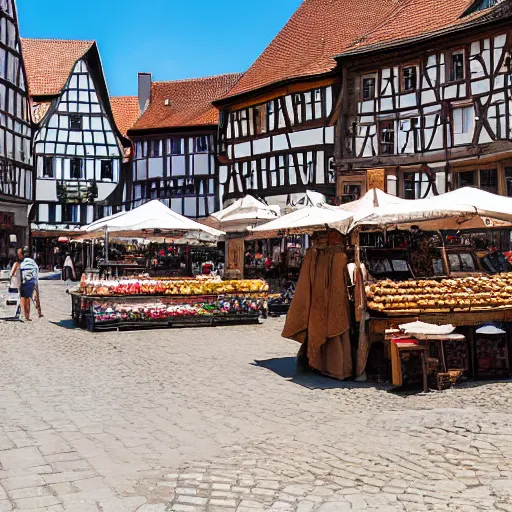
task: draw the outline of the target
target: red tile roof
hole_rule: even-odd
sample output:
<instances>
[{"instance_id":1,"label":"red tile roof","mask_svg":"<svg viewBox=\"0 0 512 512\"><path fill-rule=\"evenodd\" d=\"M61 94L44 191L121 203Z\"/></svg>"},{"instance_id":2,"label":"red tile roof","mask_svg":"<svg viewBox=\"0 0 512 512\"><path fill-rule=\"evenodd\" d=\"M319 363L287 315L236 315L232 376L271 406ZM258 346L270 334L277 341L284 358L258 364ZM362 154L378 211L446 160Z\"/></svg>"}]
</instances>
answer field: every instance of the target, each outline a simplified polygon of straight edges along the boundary
<instances>
[{"instance_id":1,"label":"red tile roof","mask_svg":"<svg viewBox=\"0 0 512 512\"><path fill-rule=\"evenodd\" d=\"M218 99L227 93L240 78L241 74L235 73L202 78L163 82L153 82L151 89L151 101L147 109L131 130L158 129L216 125L218 121L218 110L212 105L212 101ZM168 99L169 105L165 105Z\"/></svg>"},{"instance_id":2,"label":"red tile roof","mask_svg":"<svg viewBox=\"0 0 512 512\"><path fill-rule=\"evenodd\" d=\"M476 12L469 16L462 16L468 8L474 4L476 0L400 0L398 8L388 20L368 33L344 52L339 52L349 54L370 51L374 49L421 38L426 38L447 30L452 30L467 23L471 23L477 19L490 13L491 9L497 9L499 5Z\"/></svg>"},{"instance_id":3,"label":"red tile roof","mask_svg":"<svg viewBox=\"0 0 512 512\"><path fill-rule=\"evenodd\" d=\"M94 41L59 40L51 39L32 39L22 38L22 51L28 78L29 92L31 96L51 96L59 94L67 81L75 63L88 52L95 43Z\"/></svg>"},{"instance_id":4,"label":"red tile roof","mask_svg":"<svg viewBox=\"0 0 512 512\"><path fill-rule=\"evenodd\" d=\"M225 97L238 95L286 80L323 74L331 71L337 66L333 57L343 52L351 43L388 18L404 0L305 0L279 33L233 88Z\"/></svg>"},{"instance_id":5,"label":"red tile roof","mask_svg":"<svg viewBox=\"0 0 512 512\"><path fill-rule=\"evenodd\" d=\"M136 122L140 116L140 111L138 97L136 96L121 96L119 97L111 97L110 101L113 114L116 124L123 136L127 137L127 132Z\"/></svg>"}]
</instances>

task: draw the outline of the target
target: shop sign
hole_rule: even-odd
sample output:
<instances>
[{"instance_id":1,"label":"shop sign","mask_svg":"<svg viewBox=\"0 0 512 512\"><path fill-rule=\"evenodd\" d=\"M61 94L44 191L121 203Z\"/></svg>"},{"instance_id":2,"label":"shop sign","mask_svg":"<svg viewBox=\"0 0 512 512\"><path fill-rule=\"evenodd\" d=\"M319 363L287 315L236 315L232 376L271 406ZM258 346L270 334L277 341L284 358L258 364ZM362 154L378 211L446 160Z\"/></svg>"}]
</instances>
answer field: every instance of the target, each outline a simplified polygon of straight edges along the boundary
<instances>
[{"instance_id":1,"label":"shop sign","mask_svg":"<svg viewBox=\"0 0 512 512\"><path fill-rule=\"evenodd\" d=\"M368 190L373 188L378 189L385 191L385 169L369 169L367 172L368 186Z\"/></svg>"},{"instance_id":2,"label":"shop sign","mask_svg":"<svg viewBox=\"0 0 512 512\"><path fill-rule=\"evenodd\" d=\"M9 212L4 212L0 211L0 229L4 230L6 229L10 229L14 227L14 214Z\"/></svg>"}]
</instances>

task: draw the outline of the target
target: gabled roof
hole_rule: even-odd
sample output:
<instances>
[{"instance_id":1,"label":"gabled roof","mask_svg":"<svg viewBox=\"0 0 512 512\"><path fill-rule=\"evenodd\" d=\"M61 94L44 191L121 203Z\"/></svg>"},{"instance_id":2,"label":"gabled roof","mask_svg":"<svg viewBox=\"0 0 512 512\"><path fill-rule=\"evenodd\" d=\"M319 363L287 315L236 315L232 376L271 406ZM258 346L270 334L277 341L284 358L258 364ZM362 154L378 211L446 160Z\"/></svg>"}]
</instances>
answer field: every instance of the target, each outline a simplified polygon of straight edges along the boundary
<instances>
[{"instance_id":1,"label":"gabled roof","mask_svg":"<svg viewBox=\"0 0 512 512\"><path fill-rule=\"evenodd\" d=\"M111 97L110 101L114 118L117 126L120 131L126 138L127 132L136 122L140 116L140 110L138 96L121 96L119 97Z\"/></svg>"},{"instance_id":2,"label":"gabled roof","mask_svg":"<svg viewBox=\"0 0 512 512\"><path fill-rule=\"evenodd\" d=\"M151 86L151 98L149 106L130 131L187 127L213 126L218 123L218 111L211 103L226 94L240 78L241 74L234 73L202 78L163 82L153 82Z\"/></svg>"},{"instance_id":3,"label":"gabled roof","mask_svg":"<svg viewBox=\"0 0 512 512\"><path fill-rule=\"evenodd\" d=\"M364 37L354 43L344 52L340 52L340 56L367 52L428 38L478 23L494 10L498 9L503 2L499 3L494 6L476 11L468 16L465 15L471 7L475 5L475 0L403 0L399 2L399 7L385 23L368 32Z\"/></svg>"},{"instance_id":4,"label":"gabled roof","mask_svg":"<svg viewBox=\"0 0 512 512\"><path fill-rule=\"evenodd\" d=\"M22 38L22 51L27 73L30 96L57 96L65 85L76 62L86 54L96 43L92 41L41 39Z\"/></svg>"},{"instance_id":5,"label":"gabled roof","mask_svg":"<svg viewBox=\"0 0 512 512\"><path fill-rule=\"evenodd\" d=\"M405 0L305 0L274 39L226 96L228 98L240 95L274 84L288 80L324 74L332 71L336 65L334 57L344 51L349 45L389 17Z\"/></svg>"}]
</instances>

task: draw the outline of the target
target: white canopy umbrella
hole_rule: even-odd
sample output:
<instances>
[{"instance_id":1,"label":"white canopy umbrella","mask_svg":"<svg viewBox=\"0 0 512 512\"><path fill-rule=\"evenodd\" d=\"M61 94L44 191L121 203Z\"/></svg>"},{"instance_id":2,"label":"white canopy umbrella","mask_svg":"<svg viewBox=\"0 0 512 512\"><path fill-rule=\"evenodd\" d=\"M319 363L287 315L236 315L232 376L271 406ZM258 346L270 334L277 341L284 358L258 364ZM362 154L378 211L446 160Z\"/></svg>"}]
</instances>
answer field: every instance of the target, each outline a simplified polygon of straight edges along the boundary
<instances>
[{"instance_id":1,"label":"white canopy umbrella","mask_svg":"<svg viewBox=\"0 0 512 512\"><path fill-rule=\"evenodd\" d=\"M394 204L388 203L370 209L362 208L354 211L354 218L350 229L365 225L372 225L381 227L390 226L395 226L404 228L417 223L424 229L469 229L491 227L508 226L512 224L512 199L469 187L454 191L427 199L411 200L400 200ZM330 227L338 228L333 223Z\"/></svg>"},{"instance_id":2,"label":"white canopy umbrella","mask_svg":"<svg viewBox=\"0 0 512 512\"><path fill-rule=\"evenodd\" d=\"M352 220L352 214L339 208L326 205L310 206L302 208L261 226L248 229L252 234L261 236L263 238L268 238L285 234L311 234L315 232L328 229L331 224L336 224L340 230L344 229L347 230Z\"/></svg>"},{"instance_id":3,"label":"white canopy umbrella","mask_svg":"<svg viewBox=\"0 0 512 512\"><path fill-rule=\"evenodd\" d=\"M158 200L153 200L133 210L111 216L91 224L85 228L86 234L91 235L101 236L101 232L106 230L113 235L119 237L149 238L153 236L182 238L186 234L195 234L199 239L202 235L211 240L211 236L217 238L222 236L226 233L196 222L173 211Z\"/></svg>"},{"instance_id":4,"label":"white canopy umbrella","mask_svg":"<svg viewBox=\"0 0 512 512\"><path fill-rule=\"evenodd\" d=\"M261 224L275 219L280 216L280 210L279 206L270 206L249 195L239 199L229 206L217 212L213 213L207 221L208 225L215 225L218 227L231 232L238 231L245 231L248 226Z\"/></svg>"}]
</instances>

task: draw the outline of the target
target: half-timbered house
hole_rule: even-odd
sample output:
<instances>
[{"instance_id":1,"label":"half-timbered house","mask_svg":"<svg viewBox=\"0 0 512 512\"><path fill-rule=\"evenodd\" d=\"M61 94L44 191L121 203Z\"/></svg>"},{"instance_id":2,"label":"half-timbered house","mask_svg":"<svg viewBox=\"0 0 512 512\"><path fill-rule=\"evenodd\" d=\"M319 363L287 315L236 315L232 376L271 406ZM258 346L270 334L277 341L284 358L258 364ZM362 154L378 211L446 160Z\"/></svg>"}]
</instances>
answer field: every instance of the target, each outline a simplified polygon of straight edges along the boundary
<instances>
[{"instance_id":1,"label":"half-timbered house","mask_svg":"<svg viewBox=\"0 0 512 512\"><path fill-rule=\"evenodd\" d=\"M107 87L97 45L92 41L75 41L32 39L23 39L22 43L26 61L28 80L33 116L37 126L34 138L34 165L36 173L35 207L33 215L32 233L34 237L44 238L62 235L116 211L121 205L122 186L120 179L124 150L130 143L119 131L114 121Z\"/></svg>"},{"instance_id":2,"label":"half-timbered house","mask_svg":"<svg viewBox=\"0 0 512 512\"><path fill-rule=\"evenodd\" d=\"M211 77L165 82L153 82L150 74L140 73L139 78L139 103L142 116L127 133L134 144L132 179L126 186L125 205L127 209L136 207L152 199L159 199L177 213L195 218L205 217L218 210L220 205L218 164L215 155L217 139L218 110L212 106L212 101L226 94L239 78L241 74L228 74Z\"/></svg>"},{"instance_id":3,"label":"half-timbered house","mask_svg":"<svg viewBox=\"0 0 512 512\"><path fill-rule=\"evenodd\" d=\"M16 6L14 0L0 0L0 266L10 257L14 256L16 244L27 244L29 235L28 216L33 197L32 147L32 125L29 106L26 75L20 42Z\"/></svg>"},{"instance_id":4,"label":"half-timbered house","mask_svg":"<svg viewBox=\"0 0 512 512\"><path fill-rule=\"evenodd\" d=\"M476 186L494 193L512 195L512 114L511 31L512 2L505 0L451 0L441 5L436 0L412 0L399 9L381 26L357 41L337 58L343 82L342 100L338 118L338 150L337 159L339 201L346 201L374 186L405 198L415 199L469 185Z\"/></svg>"},{"instance_id":5,"label":"half-timbered house","mask_svg":"<svg viewBox=\"0 0 512 512\"><path fill-rule=\"evenodd\" d=\"M286 205L304 201L308 190L314 190L331 199L335 197L334 144L334 126L332 121L342 83L335 71L336 65L334 56L340 53L354 40L378 24L397 8L395 0L305 0L280 32L227 95L214 103L220 110L219 134L220 184L224 202L250 194L263 198L273 204Z\"/></svg>"}]
</instances>

